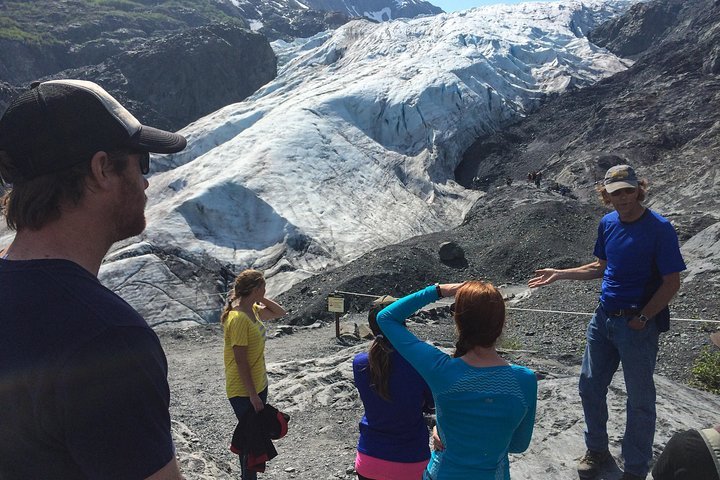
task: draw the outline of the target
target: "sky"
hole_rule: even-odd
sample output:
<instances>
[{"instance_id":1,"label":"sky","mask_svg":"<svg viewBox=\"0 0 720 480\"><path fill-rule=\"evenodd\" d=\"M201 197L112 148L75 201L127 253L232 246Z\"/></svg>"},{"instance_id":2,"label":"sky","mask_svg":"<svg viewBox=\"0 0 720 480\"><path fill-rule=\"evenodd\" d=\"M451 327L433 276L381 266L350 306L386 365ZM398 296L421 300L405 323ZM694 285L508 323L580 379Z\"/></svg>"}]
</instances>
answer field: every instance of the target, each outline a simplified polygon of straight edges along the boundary
<instances>
[{"instance_id":1,"label":"sky","mask_svg":"<svg viewBox=\"0 0 720 480\"><path fill-rule=\"evenodd\" d=\"M510 4L513 3L520 3L524 1L531 1L529 0L427 0L431 3L441 8L446 12L469 9L478 6L502 3ZM546 1L544 0L531 0L534 1Z\"/></svg>"}]
</instances>

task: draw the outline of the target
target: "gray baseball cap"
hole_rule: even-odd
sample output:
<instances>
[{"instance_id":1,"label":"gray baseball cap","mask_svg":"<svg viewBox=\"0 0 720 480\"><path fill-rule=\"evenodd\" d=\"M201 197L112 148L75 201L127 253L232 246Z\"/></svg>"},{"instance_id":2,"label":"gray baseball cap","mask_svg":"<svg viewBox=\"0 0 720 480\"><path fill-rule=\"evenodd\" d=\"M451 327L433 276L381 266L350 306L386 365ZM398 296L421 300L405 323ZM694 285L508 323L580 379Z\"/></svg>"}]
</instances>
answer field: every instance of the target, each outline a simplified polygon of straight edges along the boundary
<instances>
[{"instance_id":1,"label":"gray baseball cap","mask_svg":"<svg viewBox=\"0 0 720 480\"><path fill-rule=\"evenodd\" d=\"M607 170L603 183L607 192L610 193L625 188L638 188L638 178L633 168L628 165L624 164L614 166Z\"/></svg>"}]
</instances>

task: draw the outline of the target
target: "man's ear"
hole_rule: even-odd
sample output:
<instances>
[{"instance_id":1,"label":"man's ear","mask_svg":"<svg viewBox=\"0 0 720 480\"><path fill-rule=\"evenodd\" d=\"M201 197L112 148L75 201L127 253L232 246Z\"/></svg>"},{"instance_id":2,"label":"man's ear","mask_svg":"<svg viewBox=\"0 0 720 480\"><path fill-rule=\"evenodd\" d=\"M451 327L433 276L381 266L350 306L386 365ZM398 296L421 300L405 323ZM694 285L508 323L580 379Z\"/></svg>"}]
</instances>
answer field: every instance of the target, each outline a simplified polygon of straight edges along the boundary
<instances>
[{"instance_id":1,"label":"man's ear","mask_svg":"<svg viewBox=\"0 0 720 480\"><path fill-rule=\"evenodd\" d=\"M109 188L112 177L113 167L107 152L103 151L98 151L93 156L90 163L90 167L88 187L91 191L101 190Z\"/></svg>"}]
</instances>

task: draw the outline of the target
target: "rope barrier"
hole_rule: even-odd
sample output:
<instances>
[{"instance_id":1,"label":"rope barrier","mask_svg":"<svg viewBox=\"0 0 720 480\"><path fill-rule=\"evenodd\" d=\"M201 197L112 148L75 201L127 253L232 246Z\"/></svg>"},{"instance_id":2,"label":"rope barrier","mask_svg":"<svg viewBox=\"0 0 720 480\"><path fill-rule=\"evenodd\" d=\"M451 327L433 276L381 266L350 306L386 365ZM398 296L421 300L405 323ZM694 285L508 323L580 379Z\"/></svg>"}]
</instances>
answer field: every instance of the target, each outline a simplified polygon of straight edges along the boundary
<instances>
[{"instance_id":1,"label":"rope barrier","mask_svg":"<svg viewBox=\"0 0 720 480\"><path fill-rule=\"evenodd\" d=\"M512 310L532 312L547 313L565 314L572 315L579 315L592 316L594 313L551 310L535 309L512 307L507 307L508 310ZM720 324L720 321L716 320L701 319L692 319L671 317L670 319L675 321L694 322L702 323L705 322L712 323L716 323Z\"/></svg>"},{"instance_id":2,"label":"rope barrier","mask_svg":"<svg viewBox=\"0 0 720 480\"><path fill-rule=\"evenodd\" d=\"M507 310L524 311L528 312L547 313L573 315L591 316L595 313L569 311L555 310L512 307L506 307ZM697 319L680 318L672 317L669 319L676 321L704 323L704 322L720 324L720 320L711 320L699 318ZM375 298L379 298L382 296L375 295L363 294L355 292L336 291L334 293Z\"/></svg>"},{"instance_id":3,"label":"rope barrier","mask_svg":"<svg viewBox=\"0 0 720 480\"><path fill-rule=\"evenodd\" d=\"M332 293L344 294L358 296L375 298L379 298L383 296L384 295L376 295L364 294L353 292L339 291L335 291Z\"/></svg>"},{"instance_id":4,"label":"rope barrier","mask_svg":"<svg viewBox=\"0 0 720 480\"><path fill-rule=\"evenodd\" d=\"M512 307L506 307L507 310L542 313L560 314L567 315L592 316L595 313L557 310ZM720 320L713 320L698 318L696 319L671 317L670 320L695 323L713 323L720 324ZM213 297L218 296L221 300L225 301L225 295L215 293L217 294L198 294L197 296L179 297L169 297L173 300L196 299L204 297ZM344 291L333 291L334 294L341 294L373 298L379 298L383 295L375 295Z\"/></svg>"}]
</instances>

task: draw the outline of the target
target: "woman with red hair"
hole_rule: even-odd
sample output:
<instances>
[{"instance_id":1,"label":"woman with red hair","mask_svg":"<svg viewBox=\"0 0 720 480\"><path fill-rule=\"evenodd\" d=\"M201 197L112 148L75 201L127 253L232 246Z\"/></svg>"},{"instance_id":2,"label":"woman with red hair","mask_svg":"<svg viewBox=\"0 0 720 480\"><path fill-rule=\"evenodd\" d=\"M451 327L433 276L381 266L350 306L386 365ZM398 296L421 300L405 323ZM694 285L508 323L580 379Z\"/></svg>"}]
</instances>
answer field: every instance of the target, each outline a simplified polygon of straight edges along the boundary
<instances>
[{"instance_id":1,"label":"woman with red hair","mask_svg":"<svg viewBox=\"0 0 720 480\"><path fill-rule=\"evenodd\" d=\"M510 478L508 454L523 452L528 448L533 431L537 399L537 382L534 372L524 367L510 364L497 353L495 346L505 324L505 306L501 293L489 283L470 281L460 284L448 284L431 286L400 299L384 309L377 316L378 325L394 347L420 374L431 388L436 404L438 432L444 449L433 453L424 475L424 480L493 480ZM455 297L455 322L458 338L454 355L450 356L437 348L420 340L405 328L404 322L414 312L442 297Z\"/></svg>"}]
</instances>

